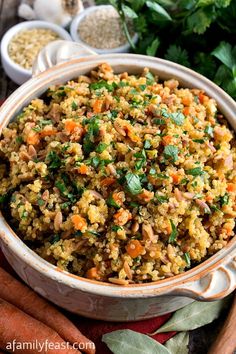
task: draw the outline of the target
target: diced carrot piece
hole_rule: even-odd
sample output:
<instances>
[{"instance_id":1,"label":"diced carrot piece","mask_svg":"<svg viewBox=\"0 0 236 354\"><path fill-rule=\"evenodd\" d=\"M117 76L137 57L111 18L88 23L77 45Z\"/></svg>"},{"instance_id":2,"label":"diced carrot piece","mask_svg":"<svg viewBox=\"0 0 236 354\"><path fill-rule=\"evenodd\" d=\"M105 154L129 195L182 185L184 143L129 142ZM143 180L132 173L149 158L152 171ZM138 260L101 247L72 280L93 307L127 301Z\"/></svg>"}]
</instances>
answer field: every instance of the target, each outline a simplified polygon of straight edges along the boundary
<instances>
[{"instance_id":1,"label":"diced carrot piece","mask_svg":"<svg viewBox=\"0 0 236 354\"><path fill-rule=\"evenodd\" d=\"M179 184L181 178L177 173L173 173L172 175L171 173L172 180L173 178L173 183L175 184Z\"/></svg>"},{"instance_id":2,"label":"diced carrot piece","mask_svg":"<svg viewBox=\"0 0 236 354\"><path fill-rule=\"evenodd\" d=\"M164 136L162 139L163 145L165 145L165 146L170 144L172 140L172 136L168 135Z\"/></svg>"},{"instance_id":3,"label":"diced carrot piece","mask_svg":"<svg viewBox=\"0 0 236 354\"><path fill-rule=\"evenodd\" d=\"M96 99L98 100L95 100L92 107L93 107L94 114L95 113L101 113L102 110L103 100L102 100Z\"/></svg>"},{"instance_id":4,"label":"diced carrot piece","mask_svg":"<svg viewBox=\"0 0 236 354\"><path fill-rule=\"evenodd\" d=\"M83 164L79 166L78 171L80 174L87 174L89 169L88 168L85 164Z\"/></svg>"},{"instance_id":5,"label":"diced carrot piece","mask_svg":"<svg viewBox=\"0 0 236 354\"><path fill-rule=\"evenodd\" d=\"M48 129L44 128L40 133L40 136L43 137L56 135L57 134L57 130L55 128L49 127L51 128L46 128Z\"/></svg>"},{"instance_id":6,"label":"diced carrot piece","mask_svg":"<svg viewBox=\"0 0 236 354\"><path fill-rule=\"evenodd\" d=\"M191 102L191 101L190 97L183 97L182 99L182 103L186 106L190 106Z\"/></svg>"},{"instance_id":7,"label":"diced carrot piece","mask_svg":"<svg viewBox=\"0 0 236 354\"><path fill-rule=\"evenodd\" d=\"M117 205L121 206L123 202L123 197L122 199L123 192L114 192L112 195L113 200L114 200Z\"/></svg>"},{"instance_id":8,"label":"diced carrot piece","mask_svg":"<svg viewBox=\"0 0 236 354\"><path fill-rule=\"evenodd\" d=\"M143 250L144 249L139 240L134 240L136 239L132 240L131 240L126 247L126 250L129 255L133 258L135 258L142 254Z\"/></svg>"},{"instance_id":9,"label":"diced carrot piece","mask_svg":"<svg viewBox=\"0 0 236 354\"><path fill-rule=\"evenodd\" d=\"M170 223L168 223L166 227L166 230L169 235L171 234L172 228Z\"/></svg>"},{"instance_id":10,"label":"diced carrot piece","mask_svg":"<svg viewBox=\"0 0 236 354\"><path fill-rule=\"evenodd\" d=\"M209 195L208 196L207 195L205 199L207 200L205 201L211 202L213 199L213 197Z\"/></svg>"},{"instance_id":11,"label":"diced carrot piece","mask_svg":"<svg viewBox=\"0 0 236 354\"><path fill-rule=\"evenodd\" d=\"M77 127L81 128L81 124L78 122L76 122L70 119L69 119L65 121L65 130L69 133L73 133L74 131Z\"/></svg>"},{"instance_id":12,"label":"diced carrot piece","mask_svg":"<svg viewBox=\"0 0 236 354\"><path fill-rule=\"evenodd\" d=\"M132 219L132 215L129 211L122 208L115 214L113 215L115 224L120 225L118 226L122 226L125 225L128 221Z\"/></svg>"},{"instance_id":13,"label":"diced carrot piece","mask_svg":"<svg viewBox=\"0 0 236 354\"><path fill-rule=\"evenodd\" d=\"M89 269L86 273L86 277L89 279L96 279L98 278L98 274L97 269L96 267L93 267Z\"/></svg>"},{"instance_id":14,"label":"diced carrot piece","mask_svg":"<svg viewBox=\"0 0 236 354\"><path fill-rule=\"evenodd\" d=\"M113 177L107 177L105 178L101 181L101 185L103 186L107 186L106 187L111 185L115 183L116 179Z\"/></svg>"},{"instance_id":15,"label":"diced carrot piece","mask_svg":"<svg viewBox=\"0 0 236 354\"><path fill-rule=\"evenodd\" d=\"M86 220L84 218L77 214L76 214L72 216L71 219L75 229L80 231L86 228L87 224Z\"/></svg>"},{"instance_id":16,"label":"diced carrot piece","mask_svg":"<svg viewBox=\"0 0 236 354\"><path fill-rule=\"evenodd\" d=\"M183 110L183 114L186 116L190 114L190 108L189 107L185 107Z\"/></svg>"},{"instance_id":17,"label":"diced carrot piece","mask_svg":"<svg viewBox=\"0 0 236 354\"><path fill-rule=\"evenodd\" d=\"M32 130L31 130L28 135L26 140L27 142L27 144L32 145L38 145L40 142L40 135L36 132Z\"/></svg>"},{"instance_id":18,"label":"diced carrot piece","mask_svg":"<svg viewBox=\"0 0 236 354\"><path fill-rule=\"evenodd\" d=\"M143 192L138 195L139 199L145 202L146 203L150 202L154 197L154 192L149 191L144 189Z\"/></svg>"},{"instance_id":19,"label":"diced carrot piece","mask_svg":"<svg viewBox=\"0 0 236 354\"><path fill-rule=\"evenodd\" d=\"M128 131L128 137L129 137L131 141L136 142L140 142L140 140L141 140L139 136L138 136L133 132Z\"/></svg>"},{"instance_id":20,"label":"diced carrot piece","mask_svg":"<svg viewBox=\"0 0 236 354\"><path fill-rule=\"evenodd\" d=\"M204 102L209 100L208 96L207 96L202 92L200 92L198 96L200 103L203 104Z\"/></svg>"},{"instance_id":21,"label":"diced carrot piece","mask_svg":"<svg viewBox=\"0 0 236 354\"><path fill-rule=\"evenodd\" d=\"M236 184L232 183L228 183L227 187L227 191L230 192L236 192Z\"/></svg>"}]
</instances>

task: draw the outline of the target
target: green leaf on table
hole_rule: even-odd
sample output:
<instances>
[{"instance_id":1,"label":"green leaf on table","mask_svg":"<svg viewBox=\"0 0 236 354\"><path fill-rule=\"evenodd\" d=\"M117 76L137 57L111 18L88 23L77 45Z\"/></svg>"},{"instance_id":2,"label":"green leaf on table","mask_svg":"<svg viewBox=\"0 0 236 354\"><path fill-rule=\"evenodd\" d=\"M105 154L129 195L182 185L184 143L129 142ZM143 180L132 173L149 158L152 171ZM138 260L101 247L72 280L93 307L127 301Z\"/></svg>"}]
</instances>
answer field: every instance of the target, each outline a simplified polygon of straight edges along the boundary
<instances>
[{"instance_id":1,"label":"green leaf on table","mask_svg":"<svg viewBox=\"0 0 236 354\"><path fill-rule=\"evenodd\" d=\"M216 7L221 8L225 8L229 6L232 1L233 0L214 0L214 3Z\"/></svg>"},{"instance_id":2,"label":"green leaf on table","mask_svg":"<svg viewBox=\"0 0 236 354\"><path fill-rule=\"evenodd\" d=\"M102 336L102 341L106 343L109 349L115 354L170 354L169 350L164 346L148 336L131 330L117 330L106 334Z\"/></svg>"},{"instance_id":3,"label":"green leaf on table","mask_svg":"<svg viewBox=\"0 0 236 354\"><path fill-rule=\"evenodd\" d=\"M189 342L189 333L187 332L182 332L175 335L175 336L171 338L165 343L165 347L169 350L171 354L188 354L189 352L188 346Z\"/></svg>"},{"instance_id":4,"label":"green leaf on table","mask_svg":"<svg viewBox=\"0 0 236 354\"><path fill-rule=\"evenodd\" d=\"M126 17L133 19L137 18L138 17L135 11L128 6L123 4L122 5L122 9Z\"/></svg>"},{"instance_id":5,"label":"green leaf on table","mask_svg":"<svg viewBox=\"0 0 236 354\"><path fill-rule=\"evenodd\" d=\"M175 312L172 316L166 323L153 333L150 335L156 335L154 334L172 331L187 331L195 329L205 325L209 323L218 318L224 308L228 306L232 298L228 297L221 300L210 302L205 302L195 301L189 305Z\"/></svg>"},{"instance_id":6,"label":"green leaf on table","mask_svg":"<svg viewBox=\"0 0 236 354\"><path fill-rule=\"evenodd\" d=\"M146 52L147 55L151 56L155 56L157 50L160 45L160 41L159 38L157 38L153 40L151 44L147 47Z\"/></svg>"},{"instance_id":7,"label":"green leaf on table","mask_svg":"<svg viewBox=\"0 0 236 354\"><path fill-rule=\"evenodd\" d=\"M190 66L189 58L188 53L186 50L181 48L181 47L174 44L172 45L170 45L164 57L165 57L165 59L172 61L185 66L188 67Z\"/></svg>"},{"instance_id":8,"label":"green leaf on table","mask_svg":"<svg viewBox=\"0 0 236 354\"><path fill-rule=\"evenodd\" d=\"M161 18L165 20L172 21L172 19L171 17L168 13L162 6L155 2L150 1L146 1L146 3L147 7L157 13Z\"/></svg>"}]
</instances>

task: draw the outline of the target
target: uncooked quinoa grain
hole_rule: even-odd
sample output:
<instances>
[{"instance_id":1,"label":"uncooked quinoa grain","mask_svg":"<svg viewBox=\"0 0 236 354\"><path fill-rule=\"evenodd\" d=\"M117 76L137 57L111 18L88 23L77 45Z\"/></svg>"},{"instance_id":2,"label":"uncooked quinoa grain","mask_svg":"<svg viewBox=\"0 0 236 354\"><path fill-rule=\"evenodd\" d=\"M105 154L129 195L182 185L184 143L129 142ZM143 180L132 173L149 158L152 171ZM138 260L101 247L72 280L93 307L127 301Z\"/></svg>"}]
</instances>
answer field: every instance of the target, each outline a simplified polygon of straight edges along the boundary
<instances>
[{"instance_id":1,"label":"uncooked quinoa grain","mask_svg":"<svg viewBox=\"0 0 236 354\"><path fill-rule=\"evenodd\" d=\"M105 9L101 8L93 12L85 17L81 22L78 29L79 36L82 41L86 43L92 47L100 49L109 49L116 48L125 44L127 41L125 34L124 34L121 21L117 12L114 8ZM131 23L129 21L128 26L131 34L133 34L132 27Z\"/></svg>"},{"instance_id":2,"label":"uncooked quinoa grain","mask_svg":"<svg viewBox=\"0 0 236 354\"><path fill-rule=\"evenodd\" d=\"M49 43L60 38L58 34L53 31L49 29L39 28L32 29L21 31L16 35L12 39L9 44L8 48L8 52L11 59L15 62L21 66L26 69L31 69L33 65L34 59L35 61L37 55L42 48Z\"/></svg>"},{"instance_id":3,"label":"uncooked quinoa grain","mask_svg":"<svg viewBox=\"0 0 236 354\"><path fill-rule=\"evenodd\" d=\"M236 146L235 135L218 109L216 101L200 90L180 87L178 80L161 81L146 69L137 76L126 73L115 74L110 66L105 62L86 76L81 76L64 84L53 86L39 99L34 100L3 130L0 142L0 206L12 228L41 257L64 270L83 277L124 286L133 283L149 282L177 275L197 265L224 247L235 236L236 198Z\"/></svg>"}]
</instances>

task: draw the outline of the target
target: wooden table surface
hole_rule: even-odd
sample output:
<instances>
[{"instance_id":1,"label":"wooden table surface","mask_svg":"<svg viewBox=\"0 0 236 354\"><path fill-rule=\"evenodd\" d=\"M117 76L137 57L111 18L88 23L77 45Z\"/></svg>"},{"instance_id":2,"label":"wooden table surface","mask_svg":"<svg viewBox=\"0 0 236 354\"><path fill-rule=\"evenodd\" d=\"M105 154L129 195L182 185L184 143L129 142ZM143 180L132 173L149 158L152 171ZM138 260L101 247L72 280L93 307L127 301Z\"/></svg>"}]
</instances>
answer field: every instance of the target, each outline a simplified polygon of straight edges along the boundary
<instances>
[{"instance_id":1,"label":"wooden table surface","mask_svg":"<svg viewBox=\"0 0 236 354\"><path fill-rule=\"evenodd\" d=\"M192 331L190 335L190 354L206 354L208 350L211 343L213 342L221 327L225 318L226 314L211 324L203 327L199 329ZM3 34L12 26L20 21L17 15L17 7L19 6L20 0L0 0L0 40ZM18 86L7 77L2 68L1 61L0 63L0 100L1 100L9 96ZM223 354L223 349L221 353Z\"/></svg>"}]
</instances>

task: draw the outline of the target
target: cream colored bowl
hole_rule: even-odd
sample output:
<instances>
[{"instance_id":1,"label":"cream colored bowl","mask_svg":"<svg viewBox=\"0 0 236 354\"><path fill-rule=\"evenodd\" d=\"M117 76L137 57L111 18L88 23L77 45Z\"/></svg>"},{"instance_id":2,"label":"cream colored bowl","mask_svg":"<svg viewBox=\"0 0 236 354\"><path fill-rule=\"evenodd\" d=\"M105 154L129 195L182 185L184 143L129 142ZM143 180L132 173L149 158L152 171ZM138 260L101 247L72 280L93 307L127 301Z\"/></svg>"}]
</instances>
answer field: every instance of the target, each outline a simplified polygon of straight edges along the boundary
<instances>
[{"instance_id":1,"label":"cream colored bowl","mask_svg":"<svg viewBox=\"0 0 236 354\"><path fill-rule=\"evenodd\" d=\"M205 301L209 301L223 298L236 288L236 238L232 239L227 246L206 261L194 268L180 275L167 279L147 284L121 286L93 281L73 275L61 270L42 259L27 247L16 235L1 215L0 217L0 229L1 247L7 259L17 273L31 288L56 304L72 312L92 318L117 321L126 321L146 319L169 312L174 311L188 304L195 299ZM67 50L68 57L82 55L83 58L70 60L35 76L12 94L0 109L0 128L5 127L30 100L41 95L52 84L58 84L87 73L103 62L107 62L118 72L140 73L146 67L163 79L176 78L183 86L200 88L217 101L219 108L229 121L232 127L236 130L236 103L221 89L204 77L188 69L174 63L155 58L131 54L88 55L85 49L76 44L66 43L60 41L55 45L49 45L39 57L35 68L37 72L43 70L59 61L66 61L65 54Z\"/></svg>"}]
</instances>

